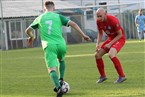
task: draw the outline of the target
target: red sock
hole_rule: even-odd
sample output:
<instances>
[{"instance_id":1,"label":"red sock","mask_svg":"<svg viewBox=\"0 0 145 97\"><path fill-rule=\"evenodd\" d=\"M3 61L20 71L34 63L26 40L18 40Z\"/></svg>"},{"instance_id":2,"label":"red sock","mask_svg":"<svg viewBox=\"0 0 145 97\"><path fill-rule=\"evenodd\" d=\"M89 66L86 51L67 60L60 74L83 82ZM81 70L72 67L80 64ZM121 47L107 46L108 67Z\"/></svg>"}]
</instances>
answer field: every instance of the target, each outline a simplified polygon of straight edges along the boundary
<instances>
[{"instance_id":1,"label":"red sock","mask_svg":"<svg viewBox=\"0 0 145 97\"><path fill-rule=\"evenodd\" d=\"M118 58L116 57L114 57L111 59L114 64L115 67L117 72L119 75L119 76L124 77L125 77L121 64Z\"/></svg>"},{"instance_id":2,"label":"red sock","mask_svg":"<svg viewBox=\"0 0 145 97\"><path fill-rule=\"evenodd\" d=\"M97 67L101 76L101 77L105 77L106 75L104 69L104 63L102 59L103 58L99 59L96 59L96 61Z\"/></svg>"}]
</instances>

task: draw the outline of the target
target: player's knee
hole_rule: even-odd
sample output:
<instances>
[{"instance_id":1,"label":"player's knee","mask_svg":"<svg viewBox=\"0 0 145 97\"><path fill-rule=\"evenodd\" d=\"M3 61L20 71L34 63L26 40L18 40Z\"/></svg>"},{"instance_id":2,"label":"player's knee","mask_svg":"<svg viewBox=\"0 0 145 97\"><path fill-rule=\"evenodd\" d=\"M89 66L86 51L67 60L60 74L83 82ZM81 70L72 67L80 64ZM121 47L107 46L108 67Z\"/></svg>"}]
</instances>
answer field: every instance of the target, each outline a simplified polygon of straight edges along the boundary
<instances>
[{"instance_id":1,"label":"player's knee","mask_svg":"<svg viewBox=\"0 0 145 97\"><path fill-rule=\"evenodd\" d=\"M51 67L53 68L48 68L48 72L51 73L52 71L56 71L56 67Z\"/></svg>"},{"instance_id":2,"label":"player's knee","mask_svg":"<svg viewBox=\"0 0 145 97\"><path fill-rule=\"evenodd\" d=\"M102 56L98 53L96 53L95 56L96 59L100 59Z\"/></svg>"},{"instance_id":3,"label":"player's knee","mask_svg":"<svg viewBox=\"0 0 145 97\"><path fill-rule=\"evenodd\" d=\"M115 54L108 53L109 58L111 59L116 56L115 55Z\"/></svg>"}]
</instances>

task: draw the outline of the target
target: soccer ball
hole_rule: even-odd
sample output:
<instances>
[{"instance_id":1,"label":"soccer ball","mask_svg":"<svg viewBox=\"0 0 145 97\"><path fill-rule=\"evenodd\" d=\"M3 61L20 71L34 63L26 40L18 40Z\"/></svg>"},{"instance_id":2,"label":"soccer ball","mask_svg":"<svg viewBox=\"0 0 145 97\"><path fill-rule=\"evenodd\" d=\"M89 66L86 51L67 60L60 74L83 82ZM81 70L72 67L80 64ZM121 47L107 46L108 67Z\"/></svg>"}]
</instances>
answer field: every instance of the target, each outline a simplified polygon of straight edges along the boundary
<instances>
[{"instance_id":1,"label":"soccer ball","mask_svg":"<svg viewBox=\"0 0 145 97\"><path fill-rule=\"evenodd\" d=\"M70 85L66 82L64 81L61 88L62 88L63 93L65 93L65 94L69 92L70 88Z\"/></svg>"}]
</instances>

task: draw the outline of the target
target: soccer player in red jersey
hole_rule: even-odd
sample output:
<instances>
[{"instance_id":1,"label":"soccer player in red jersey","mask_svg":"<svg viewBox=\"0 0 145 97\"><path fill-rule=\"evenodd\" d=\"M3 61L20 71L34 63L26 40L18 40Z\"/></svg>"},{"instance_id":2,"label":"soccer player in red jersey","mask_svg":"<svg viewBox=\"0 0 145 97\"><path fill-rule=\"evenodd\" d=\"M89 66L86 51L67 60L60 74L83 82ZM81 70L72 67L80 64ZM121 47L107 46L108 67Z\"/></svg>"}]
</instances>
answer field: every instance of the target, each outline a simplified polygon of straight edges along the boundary
<instances>
[{"instance_id":1,"label":"soccer player in red jersey","mask_svg":"<svg viewBox=\"0 0 145 97\"><path fill-rule=\"evenodd\" d=\"M98 70L100 74L100 77L98 81L97 82L97 83L101 83L107 79L104 69L104 63L102 57L104 55L107 53L108 53L109 57L113 63L116 70L119 76L119 78L113 83L120 83L126 80L125 74L124 73L120 62L116 55L117 55L117 54L121 49L124 45L126 40L124 33L124 31L120 24L118 19L114 16L107 14L103 8L99 8L96 12L97 17L96 24L97 22L98 31L98 35L96 45L96 52L95 57ZM107 34L108 38L100 47L100 42L102 38L103 34L104 31Z\"/></svg>"}]
</instances>

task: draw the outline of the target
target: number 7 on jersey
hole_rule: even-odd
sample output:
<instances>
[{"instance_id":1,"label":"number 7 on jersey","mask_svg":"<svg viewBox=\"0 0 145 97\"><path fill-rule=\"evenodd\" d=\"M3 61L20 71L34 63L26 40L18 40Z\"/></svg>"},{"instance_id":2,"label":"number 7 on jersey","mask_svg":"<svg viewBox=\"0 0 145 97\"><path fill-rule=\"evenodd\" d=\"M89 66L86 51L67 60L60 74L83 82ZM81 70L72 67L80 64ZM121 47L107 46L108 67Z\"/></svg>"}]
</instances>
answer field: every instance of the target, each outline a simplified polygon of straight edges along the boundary
<instances>
[{"instance_id":1,"label":"number 7 on jersey","mask_svg":"<svg viewBox=\"0 0 145 97\"><path fill-rule=\"evenodd\" d=\"M52 24L52 20L48 20L45 22L48 26L48 34L52 33L51 32Z\"/></svg>"}]
</instances>

